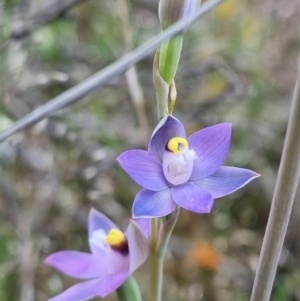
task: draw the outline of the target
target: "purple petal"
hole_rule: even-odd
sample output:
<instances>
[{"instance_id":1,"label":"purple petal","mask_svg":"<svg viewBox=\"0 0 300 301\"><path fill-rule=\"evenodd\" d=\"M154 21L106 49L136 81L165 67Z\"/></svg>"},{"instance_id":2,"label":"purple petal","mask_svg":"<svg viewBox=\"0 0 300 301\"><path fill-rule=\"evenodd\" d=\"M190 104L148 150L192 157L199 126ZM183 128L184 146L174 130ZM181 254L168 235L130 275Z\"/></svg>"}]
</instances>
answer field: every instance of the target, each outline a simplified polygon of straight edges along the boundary
<instances>
[{"instance_id":1,"label":"purple petal","mask_svg":"<svg viewBox=\"0 0 300 301\"><path fill-rule=\"evenodd\" d=\"M82 301L90 299L98 295L97 291L101 280L97 279L93 279L95 280L86 281L75 285L66 290L62 293L48 300L49 301Z\"/></svg>"},{"instance_id":2,"label":"purple petal","mask_svg":"<svg viewBox=\"0 0 300 301\"><path fill-rule=\"evenodd\" d=\"M107 266L109 274L115 274L124 272L128 272L130 265L130 257L128 253L123 253L118 250L113 250L113 249L109 247L106 258L103 259L108 261Z\"/></svg>"},{"instance_id":3,"label":"purple petal","mask_svg":"<svg viewBox=\"0 0 300 301\"><path fill-rule=\"evenodd\" d=\"M133 180L144 188L154 191L159 191L169 187L163 173L163 169L161 164L154 155L146 151L142 150L131 150L123 153L117 158L118 161L122 167L129 175Z\"/></svg>"},{"instance_id":4,"label":"purple petal","mask_svg":"<svg viewBox=\"0 0 300 301\"><path fill-rule=\"evenodd\" d=\"M102 296L100 297L105 297L114 291L118 288L125 282L129 275L128 276L128 272L125 272L121 273L115 274L100 280L98 283L97 291L97 295Z\"/></svg>"},{"instance_id":5,"label":"purple petal","mask_svg":"<svg viewBox=\"0 0 300 301\"><path fill-rule=\"evenodd\" d=\"M237 190L245 185L255 178L259 177L260 175L250 170L241 168L233 167L222 166L215 172L210 176L199 180L193 181L193 183L211 193L213 198L217 198L222 197L231 193Z\"/></svg>"},{"instance_id":6,"label":"purple petal","mask_svg":"<svg viewBox=\"0 0 300 301\"><path fill-rule=\"evenodd\" d=\"M133 216L134 218L138 217L149 218L165 216L169 214L176 208L176 204L172 200L170 189L169 188L164 190L157 192L150 191L143 188L136 196L133 205Z\"/></svg>"},{"instance_id":7,"label":"purple petal","mask_svg":"<svg viewBox=\"0 0 300 301\"><path fill-rule=\"evenodd\" d=\"M153 133L149 143L148 149L150 153L154 154L159 160L161 163L162 161L165 148L170 139L176 137L181 137L186 138L185 130L182 124L179 120L172 116L168 115L169 116L164 117L157 126Z\"/></svg>"},{"instance_id":8,"label":"purple petal","mask_svg":"<svg viewBox=\"0 0 300 301\"><path fill-rule=\"evenodd\" d=\"M108 295L114 291L125 282L128 277L128 272L124 273L120 273L108 276L102 279L95 279L77 284L71 287L62 293L48 300L49 301L82 301L90 299L99 296L104 297Z\"/></svg>"},{"instance_id":9,"label":"purple petal","mask_svg":"<svg viewBox=\"0 0 300 301\"><path fill-rule=\"evenodd\" d=\"M189 16L194 13L195 13L196 8L198 1L196 0L188 0L190 1L186 1L185 3L183 15L182 17L185 18Z\"/></svg>"},{"instance_id":10,"label":"purple petal","mask_svg":"<svg viewBox=\"0 0 300 301\"><path fill-rule=\"evenodd\" d=\"M105 215L98 211L93 208L90 211L88 218L88 227L89 237L90 239L94 231L96 231L100 229L104 230L105 233L107 233L113 228L118 229L118 227L108 218Z\"/></svg>"},{"instance_id":11,"label":"purple petal","mask_svg":"<svg viewBox=\"0 0 300 301\"><path fill-rule=\"evenodd\" d=\"M144 263L147 258L149 254L149 243L147 238L142 231L136 222L132 220L131 219L128 227L125 233L128 240L129 251L130 261L129 274L133 273L136 269Z\"/></svg>"},{"instance_id":12,"label":"purple petal","mask_svg":"<svg viewBox=\"0 0 300 301\"><path fill-rule=\"evenodd\" d=\"M85 279L99 277L103 277L107 275L107 268L105 260L100 261L96 257L91 254L87 253L72 251L61 251L63 252L58 252L51 255L46 258L45 263L72 277L81 279Z\"/></svg>"},{"instance_id":13,"label":"purple petal","mask_svg":"<svg viewBox=\"0 0 300 301\"><path fill-rule=\"evenodd\" d=\"M134 219L134 220L139 226L143 232L146 237L150 237L151 227L151 219L147 218L136 218L138 219Z\"/></svg>"},{"instance_id":14,"label":"purple petal","mask_svg":"<svg viewBox=\"0 0 300 301\"><path fill-rule=\"evenodd\" d=\"M225 158L229 148L231 136L231 123L223 123L217 125L206 128L195 133L188 138L189 147L195 151L198 158L194 162L194 166L192 174L190 179L193 180L199 179L210 175L215 172L220 165L221 165Z\"/></svg>"},{"instance_id":15,"label":"purple petal","mask_svg":"<svg viewBox=\"0 0 300 301\"><path fill-rule=\"evenodd\" d=\"M198 213L209 213L212 207L213 203L213 199L212 195L208 192L191 183L187 183L185 184L171 189L174 202L181 207L189 211L192 211Z\"/></svg>"},{"instance_id":16,"label":"purple petal","mask_svg":"<svg viewBox=\"0 0 300 301\"><path fill-rule=\"evenodd\" d=\"M101 230L103 230L105 234L108 234L111 229L118 229L118 228L110 219L100 212L92 208L90 211L88 218L88 227L89 241L90 249L92 253L101 256L103 255L103 250L93 243L92 237L94 232Z\"/></svg>"}]
</instances>

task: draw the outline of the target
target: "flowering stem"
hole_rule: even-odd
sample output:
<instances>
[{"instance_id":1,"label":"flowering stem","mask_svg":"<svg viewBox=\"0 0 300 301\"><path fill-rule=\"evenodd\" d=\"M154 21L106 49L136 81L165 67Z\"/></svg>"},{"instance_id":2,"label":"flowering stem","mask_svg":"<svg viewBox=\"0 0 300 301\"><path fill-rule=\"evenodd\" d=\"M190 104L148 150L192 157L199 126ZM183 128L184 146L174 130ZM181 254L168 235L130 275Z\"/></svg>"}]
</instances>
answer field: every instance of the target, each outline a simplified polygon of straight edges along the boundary
<instances>
[{"instance_id":1,"label":"flowering stem","mask_svg":"<svg viewBox=\"0 0 300 301\"><path fill-rule=\"evenodd\" d=\"M162 288L163 278L163 255L156 252L151 252L150 255L150 279L151 283L150 292L150 301L161 301Z\"/></svg>"},{"instance_id":2,"label":"flowering stem","mask_svg":"<svg viewBox=\"0 0 300 301\"><path fill-rule=\"evenodd\" d=\"M150 301L161 301L162 286L163 278L163 260L164 254L158 250L158 239L159 223L159 219L155 218L151 220L151 225L150 248Z\"/></svg>"},{"instance_id":3,"label":"flowering stem","mask_svg":"<svg viewBox=\"0 0 300 301\"><path fill-rule=\"evenodd\" d=\"M156 249L158 241L158 226L159 222L158 218L154 218L152 219L151 220L151 227L150 244L150 248L154 250Z\"/></svg>"},{"instance_id":4,"label":"flowering stem","mask_svg":"<svg viewBox=\"0 0 300 301\"><path fill-rule=\"evenodd\" d=\"M162 220L156 219L151 219L151 226L150 249L150 301L161 301L162 294L163 274L163 262L167 247L169 241L172 233L177 221L179 214L179 206L173 212ZM161 222L161 224L158 223Z\"/></svg>"},{"instance_id":5,"label":"flowering stem","mask_svg":"<svg viewBox=\"0 0 300 301\"><path fill-rule=\"evenodd\" d=\"M300 61L299 61L297 81L295 87L289 121L277 180L270 213L259 262L251 298L251 301L269 301L280 255L288 224L300 175L300 141L299 137L300 119Z\"/></svg>"},{"instance_id":6,"label":"flowering stem","mask_svg":"<svg viewBox=\"0 0 300 301\"><path fill-rule=\"evenodd\" d=\"M139 287L135 279L131 276L130 276L122 286L118 288L116 292L117 292L118 300L121 301L142 301L141 293L140 292Z\"/></svg>"}]
</instances>

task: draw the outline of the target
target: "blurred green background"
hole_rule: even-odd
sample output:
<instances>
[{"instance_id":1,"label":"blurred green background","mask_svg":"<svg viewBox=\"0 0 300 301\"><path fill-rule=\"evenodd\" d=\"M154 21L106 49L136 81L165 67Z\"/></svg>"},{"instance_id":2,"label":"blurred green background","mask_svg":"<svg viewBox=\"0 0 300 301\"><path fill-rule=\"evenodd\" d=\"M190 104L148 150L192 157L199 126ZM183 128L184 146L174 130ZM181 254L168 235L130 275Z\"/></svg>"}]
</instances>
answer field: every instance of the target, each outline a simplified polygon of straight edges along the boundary
<instances>
[{"instance_id":1,"label":"blurred green background","mask_svg":"<svg viewBox=\"0 0 300 301\"><path fill-rule=\"evenodd\" d=\"M225 164L253 169L263 175L239 191L217 201L210 215L198 215L182 211L169 247L165 263L164 300L177 301L245 301L249 298L268 215L286 129L291 98L295 80L299 42L300 4L298 0L228 0L189 29L185 36L183 50L176 81L178 96L174 115L182 120L189 134L205 126L225 121L233 123L233 135L231 148ZM0 144L0 301L43 301L64 290L76 281L57 272L43 263L43 259L52 252L69 249L88 251L86 222L88 211L93 207L105 213L120 226L125 226L130 215L132 201L139 188L119 167L115 159L122 151L132 148L146 148L148 139L157 122L156 100L152 82L152 55L135 65L135 72L115 78L102 89L23 132ZM71 0L0 0L0 130L5 128L24 115L113 62L160 31L157 13L158 0L83 0L53 17L52 13ZM272 301L289 301L300 300L300 241L299 231L300 207L298 194L282 254L272 297ZM146 301L148 286L148 268L146 264L136 274ZM114 293L106 300L116 300ZM49 16L52 21L43 25ZM136 74L140 82L134 81Z\"/></svg>"}]
</instances>

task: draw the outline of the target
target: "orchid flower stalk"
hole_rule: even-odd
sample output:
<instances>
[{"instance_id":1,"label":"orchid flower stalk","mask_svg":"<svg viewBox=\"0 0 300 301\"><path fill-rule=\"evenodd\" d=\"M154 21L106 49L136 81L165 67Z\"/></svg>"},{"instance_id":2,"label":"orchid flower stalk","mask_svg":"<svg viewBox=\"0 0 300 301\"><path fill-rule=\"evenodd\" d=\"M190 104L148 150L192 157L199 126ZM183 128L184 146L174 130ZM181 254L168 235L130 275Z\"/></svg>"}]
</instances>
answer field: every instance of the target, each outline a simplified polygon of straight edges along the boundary
<instances>
[{"instance_id":1,"label":"orchid flower stalk","mask_svg":"<svg viewBox=\"0 0 300 301\"><path fill-rule=\"evenodd\" d=\"M167 114L159 123L153 133L149 143L148 150L130 150L123 153L117 159L122 167L135 182L142 186L142 190L136 195L133 205L132 214L134 218L152 218L152 231L150 239L150 256L152 284L150 301L161 301L162 273L162 262L165 251L165 247L176 222L175 218L166 232L167 239L163 240L158 234L163 229L167 229L164 218L169 216L180 207L186 210L198 213L210 213L215 199L225 196L239 189L260 175L248 169L226 166L221 166L228 152L231 138L231 123L218 124L198 131L187 138L183 124L173 116Z\"/></svg>"}]
</instances>

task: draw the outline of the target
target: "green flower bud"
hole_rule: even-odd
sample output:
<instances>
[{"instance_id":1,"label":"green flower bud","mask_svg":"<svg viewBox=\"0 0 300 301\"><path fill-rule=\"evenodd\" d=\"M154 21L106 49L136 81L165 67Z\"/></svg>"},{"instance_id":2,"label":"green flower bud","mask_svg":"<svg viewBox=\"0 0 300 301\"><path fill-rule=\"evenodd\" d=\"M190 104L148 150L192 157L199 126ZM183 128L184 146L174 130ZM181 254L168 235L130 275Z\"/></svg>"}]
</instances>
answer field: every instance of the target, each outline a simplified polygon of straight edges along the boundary
<instances>
[{"instance_id":1,"label":"green flower bud","mask_svg":"<svg viewBox=\"0 0 300 301\"><path fill-rule=\"evenodd\" d=\"M175 36L168 41L166 43L162 44L159 50L159 69L160 75L167 84L169 86L174 79L178 66L182 48L183 38L183 34Z\"/></svg>"},{"instance_id":2,"label":"green flower bud","mask_svg":"<svg viewBox=\"0 0 300 301\"><path fill-rule=\"evenodd\" d=\"M167 41L159 47L159 61L158 63L160 76L167 83L168 87L174 79L175 75L177 71L179 61L181 53L183 38L183 32ZM159 5L159 17L161 25L163 30L169 26L183 18L187 17L195 12L197 5L199 0L160 0Z\"/></svg>"}]
</instances>

